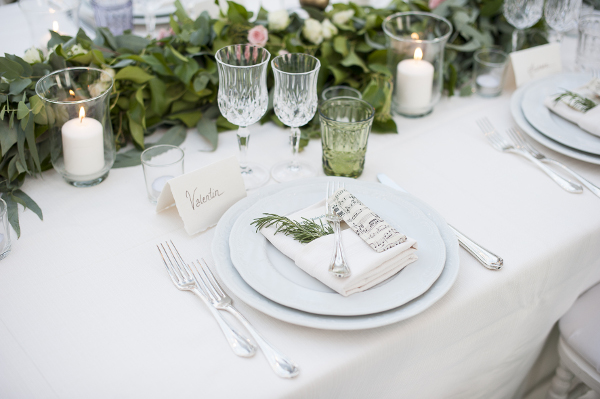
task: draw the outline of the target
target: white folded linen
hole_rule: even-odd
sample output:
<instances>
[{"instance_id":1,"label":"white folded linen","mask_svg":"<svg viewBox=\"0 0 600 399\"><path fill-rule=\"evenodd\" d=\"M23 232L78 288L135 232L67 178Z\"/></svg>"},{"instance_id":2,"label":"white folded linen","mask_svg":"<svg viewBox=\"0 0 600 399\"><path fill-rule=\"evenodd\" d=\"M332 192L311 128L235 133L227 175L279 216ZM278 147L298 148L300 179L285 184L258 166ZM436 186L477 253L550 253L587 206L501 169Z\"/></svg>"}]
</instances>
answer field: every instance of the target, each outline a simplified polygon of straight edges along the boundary
<instances>
[{"instance_id":1,"label":"white folded linen","mask_svg":"<svg viewBox=\"0 0 600 399\"><path fill-rule=\"evenodd\" d=\"M554 94L544 99L544 105L550 110L565 119L577 125L582 129L597 136L600 136L600 106L595 107L586 112L579 111L571 107L562 101L554 101L558 95ZM586 85L572 91L588 98L594 98L595 95Z\"/></svg>"},{"instance_id":2,"label":"white folded linen","mask_svg":"<svg viewBox=\"0 0 600 399\"><path fill-rule=\"evenodd\" d=\"M297 266L326 285L342 295L346 296L366 290L389 278L417 259L417 241L409 237L406 241L387 250L378 253L342 222L342 238L346 260L351 270L351 276L344 278L338 278L328 271L329 264L334 247L334 238L333 234L321 237L307 244L303 244L281 233L275 234L276 226L261 229L261 233L280 251L294 261ZM293 220L300 221L303 217L319 223L320 219L326 226L325 215L325 200L287 216Z\"/></svg>"}]
</instances>

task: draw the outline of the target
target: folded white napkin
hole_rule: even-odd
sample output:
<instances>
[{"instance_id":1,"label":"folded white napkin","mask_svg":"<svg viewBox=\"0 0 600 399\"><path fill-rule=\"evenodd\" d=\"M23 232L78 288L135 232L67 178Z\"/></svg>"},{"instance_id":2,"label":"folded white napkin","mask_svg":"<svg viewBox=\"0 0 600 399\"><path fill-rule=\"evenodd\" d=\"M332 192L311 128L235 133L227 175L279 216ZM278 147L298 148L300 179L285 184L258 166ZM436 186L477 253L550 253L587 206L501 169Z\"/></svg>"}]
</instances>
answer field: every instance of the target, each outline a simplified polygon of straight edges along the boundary
<instances>
[{"instance_id":1,"label":"folded white napkin","mask_svg":"<svg viewBox=\"0 0 600 399\"><path fill-rule=\"evenodd\" d=\"M346 296L366 290L389 278L417 259L417 244L415 240L409 237L404 242L382 252L377 252L342 222L342 236L345 258L351 270L351 276L347 278L339 278L328 272L329 264L334 247L334 238L333 234L319 238L307 244L303 244L281 233L275 234L276 226L261 229L261 233L280 251L294 261L296 265L310 275L316 278L340 294ZM325 215L325 200L287 216L293 220L299 221L303 218L311 219L318 223L320 219L326 226Z\"/></svg>"},{"instance_id":2,"label":"folded white napkin","mask_svg":"<svg viewBox=\"0 0 600 399\"><path fill-rule=\"evenodd\" d=\"M595 107L586 112L579 111L571 107L562 101L555 101L557 94L553 94L544 100L544 105L550 110L565 119L577 125L582 129L597 136L600 136L600 106ZM596 94L586 85L572 91L587 98L594 99Z\"/></svg>"}]
</instances>

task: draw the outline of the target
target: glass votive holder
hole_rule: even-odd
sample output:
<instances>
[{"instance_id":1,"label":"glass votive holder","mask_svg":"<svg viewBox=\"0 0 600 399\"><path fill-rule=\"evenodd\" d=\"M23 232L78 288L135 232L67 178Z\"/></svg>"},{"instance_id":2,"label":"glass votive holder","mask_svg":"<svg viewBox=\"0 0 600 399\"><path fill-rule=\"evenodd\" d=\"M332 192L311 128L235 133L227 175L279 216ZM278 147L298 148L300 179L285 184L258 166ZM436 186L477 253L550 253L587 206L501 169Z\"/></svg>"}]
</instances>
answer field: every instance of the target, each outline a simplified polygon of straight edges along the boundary
<instances>
[{"instance_id":1,"label":"glass votive holder","mask_svg":"<svg viewBox=\"0 0 600 399\"><path fill-rule=\"evenodd\" d=\"M325 101L332 98L341 97L351 97L355 98L362 99L362 95L360 91L351 87L347 86L332 86L323 90L321 94L322 100Z\"/></svg>"},{"instance_id":2,"label":"glass votive holder","mask_svg":"<svg viewBox=\"0 0 600 399\"><path fill-rule=\"evenodd\" d=\"M600 71L600 15L595 13L582 16L579 21L578 30L578 40L576 62L576 69L580 72L592 73L595 77Z\"/></svg>"},{"instance_id":3,"label":"glass votive holder","mask_svg":"<svg viewBox=\"0 0 600 399\"><path fill-rule=\"evenodd\" d=\"M488 48L477 50L474 54L473 78L476 90L479 95L483 97L494 97L500 95L504 86L505 74L508 59L508 55L501 50Z\"/></svg>"},{"instance_id":4,"label":"glass votive holder","mask_svg":"<svg viewBox=\"0 0 600 399\"><path fill-rule=\"evenodd\" d=\"M29 27L34 47L47 51L47 45L51 37L50 31L75 36L79 28L79 16L80 0L19 0L19 6L26 18L27 23Z\"/></svg>"},{"instance_id":5,"label":"glass votive holder","mask_svg":"<svg viewBox=\"0 0 600 399\"><path fill-rule=\"evenodd\" d=\"M94 11L96 25L100 27L107 27L113 35L121 35L127 30L133 30L133 4L131 0L91 0L91 4Z\"/></svg>"},{"instance_id":6,"label":"glass votive holder","mask_svg":"<svg viewBox=\"0 0 600 399\"><path fill-rule=\"evenodd\" d=\"M420 12L402 12L387 16L382 25L386 38L388 50L387 65L393 75L394 83L392 98L392 110L396 113L408 117L420 117L429 114L440 99L443 87L444 47L452 31L452 26L448 20L432 13Z\"/></svg>"},{"instance_id":7,"label":"glass votive holder","mask_svg":"<svg viewBox=\"0 0 600 399\"><path fill-rule=\"evenodd\" d=\"M53 167L70 184L77 187L89 187L100 183L107 177L115 159L116 153L110 114L110 95L113 85L113 80L110 74L102 70L84 67L76 67L59 70L43 77L36 83L36 94L44 101L51 149L51 159Z\"/></svg>"},{"instance_id":8,"label":"glass votive holder","mask_svg":"<svg viewBox=\"0 0 600 399\"><path fill-rule=\"evenodd\" d=\"M374 108L364 100L350 97L337 97L324 101L319 107L319 114L321 130L323 169L325 174L329 176L359 177L363 172L368 139L375 113Z\"/></svg>"},{"instance_id":9,"label":"glass votive holder","mask_svg":"<svg viewBox=\"0 0 600 399\"><path fill-rule=\"evenodd\" d=\"M149 148L142 152L141 158L148 197L151 203L156 204L159 196L166 183L170 180L184 173L184 154L183 150L176 146L170 145L157 145Z\"/></svg>"},{"instance_id":10,"label":"glass votive holder","mask_svg":"<svg viewBox=\"0 0 600 399\"><path fill-rule=\"evenodd\" d=\"M0 198L0 260L5 258L10 253L11 249L11 245L9 221L7 215L7 205L5 201Z\"/></svg>"}]
</instances>

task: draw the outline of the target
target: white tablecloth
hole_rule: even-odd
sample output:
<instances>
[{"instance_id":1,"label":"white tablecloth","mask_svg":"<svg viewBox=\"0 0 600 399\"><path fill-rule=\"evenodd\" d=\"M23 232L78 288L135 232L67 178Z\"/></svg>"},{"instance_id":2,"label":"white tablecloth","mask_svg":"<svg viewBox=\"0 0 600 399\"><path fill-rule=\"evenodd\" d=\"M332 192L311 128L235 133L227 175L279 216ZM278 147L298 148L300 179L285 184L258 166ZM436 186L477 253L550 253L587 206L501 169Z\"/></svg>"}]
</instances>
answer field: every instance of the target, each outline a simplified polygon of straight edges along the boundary
<instances>
[{"instance_id":1,"label":"white tablecloth","mask_svg":"<svg viewBox=\"0 0 600 399\"><path fill-rule=\"evenodd\" d=\"M141 167L112 170L107 180L94 188L80 189L67 185L56 172L48 171L42 178L28 179L23 188L44 210L43 223L30 211L20 212L22 233L8 258L0 262L0 398L201 398L513 398L534 362L552 326L585 289L600 281L600 200L587 191L580 195L567 194L529 162L516 156L495 151L479 131L474 120L486 116L502 131L511 125L508 92L496 99L466 98L443 99L430 116L414 120L398 118L399 134L371 135L362 181L375 181L376 173L385 172L411 193L432 205L454 226L504 258L506 267L498 273L485 269L461 248L459 274L455 285L443 299L417 317L382 328L352 332L326 331L290 325L258 312L234 297L237 306L266 338L300 365L302 374L292 381L276 378L260 353L248 360L235 357L208 311L194 295L175 290L154 245L171 238L188 257L205 257L212 266L210 247L214 229L192 237L186 235L175 209L157 214L147 200ZM290 157L288 134L273 125L252 127L250 158L268 167ZM183 145L187 172L237 153L235 132L221 133L217 152L199 152L207 145L193 129ZM547 155L554 156L596 183L600 183L600 167L565 158L548 150ZM313 140L300 157L316 167L321 164L321 144Z\"/></svg>"}]
</instances>

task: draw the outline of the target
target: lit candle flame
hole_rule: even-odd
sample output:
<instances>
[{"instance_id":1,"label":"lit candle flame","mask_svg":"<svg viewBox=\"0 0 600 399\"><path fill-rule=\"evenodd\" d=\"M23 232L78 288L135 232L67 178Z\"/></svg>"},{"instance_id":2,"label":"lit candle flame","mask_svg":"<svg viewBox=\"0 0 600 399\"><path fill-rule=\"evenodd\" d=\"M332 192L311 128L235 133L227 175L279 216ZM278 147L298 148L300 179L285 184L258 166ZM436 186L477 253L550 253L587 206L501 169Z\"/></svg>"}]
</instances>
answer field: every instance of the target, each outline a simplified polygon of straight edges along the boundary
<instances>
[{"instance_id":1,"label":"lit candle flame","mask_svg":"<svg viewBox=\"0 0 600 399\"><path fill-rule=\"evenodd\" d=\"M75 96L75 94L73 90L69 90L69 94L72 96Z\"/></svg>"},{"instance_id":2,"label":"lit candle flame","mask_svg":"<svg viewBox=\"0 0 600 399\"><path fill-rule=\"evenodd\" d=\"M411 33L411 38L414 40L419 40L419 35L416 33Z\"/></svg>"},{"instance_id":3,"label":"lit candle flame","mask_svg":"<svg viewBox=\"0 0 600 399\"><path fill-rule=\"evenodd\" d=\"M414 53L414 59L417 60L422 60L423 57L423 53L421 49L417 47Z\"/></svg>"},{"instance_id":4,"label":"lit candle flame","mask_svg":"<svg viewBox=\"0 0 600 399\"><path fill-rule=\"evenodd\" d=\"M83 107L81 107L80 110L79 114L80 122L82 122L85 117L85 111Z\"/></svg>"},{"instance_id":5,"label":"lit candle flame","mask_svg":"<svg viewBox=\"0 0 600 399\"><path fill-rule=\"evenodd\" d=\"M53 30L54 32L58 32L59 28L59 25L57 21L53 21Z\"/></svg>"}]
</instances>

